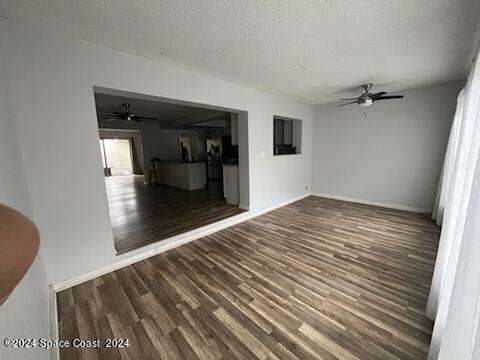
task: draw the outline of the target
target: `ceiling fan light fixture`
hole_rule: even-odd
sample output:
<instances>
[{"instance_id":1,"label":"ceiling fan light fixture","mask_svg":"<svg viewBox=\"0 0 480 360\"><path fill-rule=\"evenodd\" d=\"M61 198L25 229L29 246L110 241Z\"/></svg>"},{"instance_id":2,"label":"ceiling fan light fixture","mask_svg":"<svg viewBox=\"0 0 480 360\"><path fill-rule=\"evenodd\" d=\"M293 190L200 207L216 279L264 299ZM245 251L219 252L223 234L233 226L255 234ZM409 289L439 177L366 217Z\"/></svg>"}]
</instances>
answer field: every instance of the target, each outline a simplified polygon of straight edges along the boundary
<instances>
[{"instance_id":1,"label":"ceiling fan light fixture","mask_svg":"<svg viewBox=\"0 0 480 360\"><path fill-rule=\"evenodd\" d=\"M362 107L369 107L374 104L374 101L370 98L366 98L359 102L359 105Z\"/></svg>"}]
</instances>

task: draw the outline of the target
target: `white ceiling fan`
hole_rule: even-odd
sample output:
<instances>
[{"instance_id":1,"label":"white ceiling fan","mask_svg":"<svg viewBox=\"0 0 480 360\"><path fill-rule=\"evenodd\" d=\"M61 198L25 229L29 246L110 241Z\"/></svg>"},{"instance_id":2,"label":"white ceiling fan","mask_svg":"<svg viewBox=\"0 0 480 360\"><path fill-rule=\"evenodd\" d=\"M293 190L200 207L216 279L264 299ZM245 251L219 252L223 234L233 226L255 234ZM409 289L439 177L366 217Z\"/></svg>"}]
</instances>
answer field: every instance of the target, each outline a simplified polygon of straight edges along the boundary
<instances>
[{"instance_id":1,"label":"white ceiling fan","mask_svg":"<svg viewBox=\"0 0 480 360\"><path fill-rule=\"evenodd\" d=\"M405 95L387 95L387 92L370 93L370 90L374 84L368 83L361 86L364 90L363 94L356 98L343 98L338 100L346 101L350 101L336 106L341 107L347 105L356 103L363 107L368 107L374 104L375 101L391 99L396 99L403 98Z\"/></svg>"}]
</instances>

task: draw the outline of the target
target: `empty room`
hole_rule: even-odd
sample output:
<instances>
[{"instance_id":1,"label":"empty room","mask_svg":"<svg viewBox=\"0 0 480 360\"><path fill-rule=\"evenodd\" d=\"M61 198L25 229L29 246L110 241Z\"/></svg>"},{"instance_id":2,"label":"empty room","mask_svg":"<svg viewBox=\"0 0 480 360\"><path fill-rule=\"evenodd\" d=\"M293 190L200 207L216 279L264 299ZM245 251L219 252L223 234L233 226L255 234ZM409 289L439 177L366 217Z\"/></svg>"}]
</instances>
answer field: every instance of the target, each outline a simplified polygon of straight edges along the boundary
<instances>
[{"instance_id":1,"label":"empty room","mask_svg":"<svg viewBox=\"0 0 480 360\"><path fill-rule=\"evenodd\" d=\"M184 359L207 360L401 359L480 360L480 76L480 0L254 1L243 0L149 1L0 0L0 291L0 360Z\"/></svg>"}]
</instances>

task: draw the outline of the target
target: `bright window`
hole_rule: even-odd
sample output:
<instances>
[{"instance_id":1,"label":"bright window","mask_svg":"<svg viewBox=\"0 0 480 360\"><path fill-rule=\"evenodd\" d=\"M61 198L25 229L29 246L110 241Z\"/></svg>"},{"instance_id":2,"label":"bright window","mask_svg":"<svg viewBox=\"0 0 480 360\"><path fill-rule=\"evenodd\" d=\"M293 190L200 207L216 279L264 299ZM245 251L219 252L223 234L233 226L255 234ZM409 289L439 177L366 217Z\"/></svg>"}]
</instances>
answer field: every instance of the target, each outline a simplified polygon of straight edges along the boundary
<instances>
[{"instance_id":1,"label":"bright window","mask_svg":"<svg viewBox=\"0 0 480 360\"><path fill-rule=\"evenodd\" d=\"M129 139L100 139L100 147L102 155L102 159L103 165L109 175L115 176L122 175L129 175L133 174L133 170L131 148L131 144Z\"/></svg>"}]
</instances>

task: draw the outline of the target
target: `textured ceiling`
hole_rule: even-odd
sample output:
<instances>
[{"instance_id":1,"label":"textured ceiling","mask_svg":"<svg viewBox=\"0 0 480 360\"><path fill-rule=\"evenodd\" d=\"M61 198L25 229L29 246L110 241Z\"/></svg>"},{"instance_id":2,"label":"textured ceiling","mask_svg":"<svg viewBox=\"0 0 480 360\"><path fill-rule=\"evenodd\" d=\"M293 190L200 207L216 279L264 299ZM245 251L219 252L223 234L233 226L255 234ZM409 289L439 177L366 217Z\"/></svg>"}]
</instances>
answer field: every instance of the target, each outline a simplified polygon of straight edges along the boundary
<instances>
[{"instance_id":1,"label":"textured ceiling","mask_svg":"<svg viewBox=\"0 0 480 360\"><path fill-rule=\"evenodd\" d=\"M465 77L473 52L480 15L480 0L310 0L257 0L136 0L0 0L0 16L43 26L91 42L141 56L155 59L258 89L285 95L313 104L331 101L337 98L360 93L355 87L368 81L378 84L377 90L396 90L449 81Z\"/></svg>"}]
</instances>

